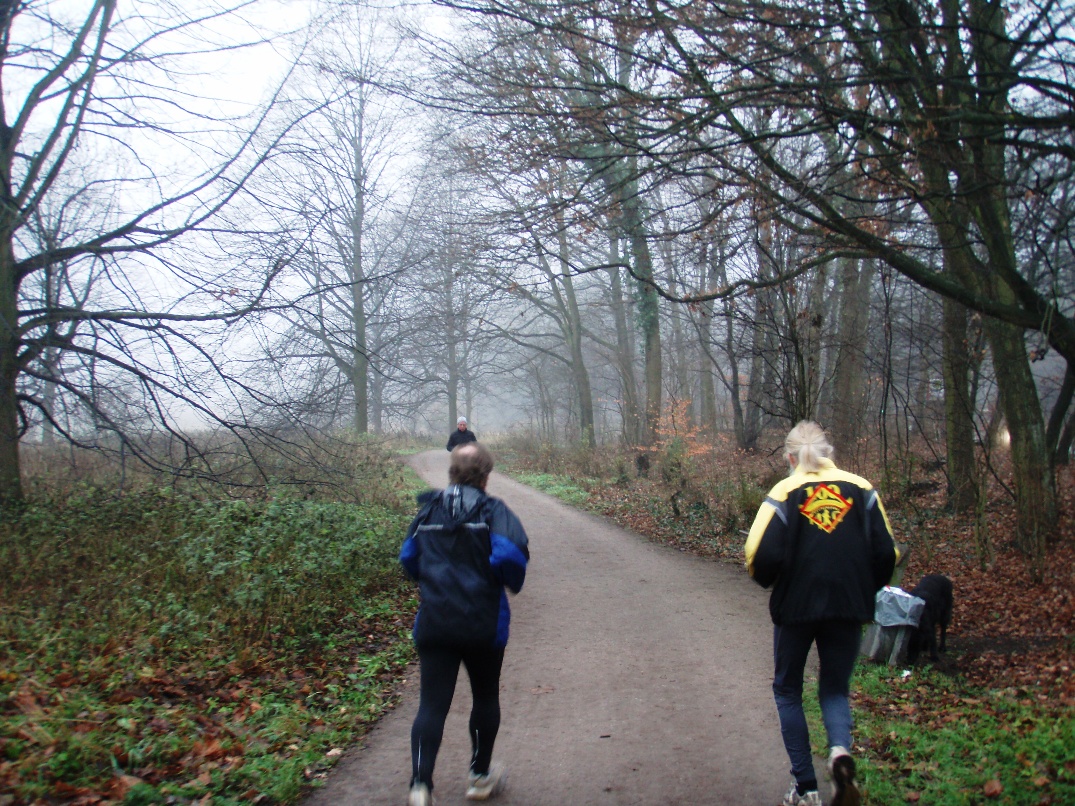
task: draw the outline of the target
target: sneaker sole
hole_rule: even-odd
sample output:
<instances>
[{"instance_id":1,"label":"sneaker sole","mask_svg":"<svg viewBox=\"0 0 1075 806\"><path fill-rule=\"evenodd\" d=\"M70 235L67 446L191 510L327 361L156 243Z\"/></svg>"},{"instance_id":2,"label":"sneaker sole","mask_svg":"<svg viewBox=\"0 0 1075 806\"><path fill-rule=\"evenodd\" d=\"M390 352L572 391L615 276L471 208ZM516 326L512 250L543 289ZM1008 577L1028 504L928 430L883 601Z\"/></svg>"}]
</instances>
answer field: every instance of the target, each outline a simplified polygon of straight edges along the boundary
<instances>
[{"instance_id":1,"label":"sneaker sole","mask_svg":"<svg viewBox=\"0 0 1075 806\"><path fill-rule=\"evenodd\" d=\"M830 806L861 806L861 796L855 784L855 763L852 757L848 755L837 756L833 762L832 769L832 774L835 786L835 791Z\"/></svg>"},{"instance_id":2,"label":"sneaker sole","mask_svg":"<svg viewBox=\"0 0 1075 806\"><path fill-rule=\"evenodd\" d=\"M502 772L500 776L493 786L487 789L480 789L468 788L465 794L465 799L469 801L483 801L491 799L497 796L505 789L507 774Z\"/></svg>"}]
</instances>

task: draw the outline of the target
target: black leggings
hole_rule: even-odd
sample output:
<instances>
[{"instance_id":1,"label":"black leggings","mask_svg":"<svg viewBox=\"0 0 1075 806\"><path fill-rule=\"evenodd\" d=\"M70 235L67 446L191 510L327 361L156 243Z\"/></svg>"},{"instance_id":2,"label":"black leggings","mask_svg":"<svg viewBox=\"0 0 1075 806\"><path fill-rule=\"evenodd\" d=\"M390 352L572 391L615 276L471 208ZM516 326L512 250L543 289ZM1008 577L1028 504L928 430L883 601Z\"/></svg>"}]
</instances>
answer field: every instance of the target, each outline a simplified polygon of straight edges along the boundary
<instances>
[{"instance_id":1,"label":"black leggings","mask_svg":"<svg viewBox=\"0 0 1075 806\"><path fill-rule=\"evenodd\" d=\"M420 666L420 705L411 732L412 764L412 784L423 783L432 788L432 777L446 719L453 698L460 662L466 667L472 691L473 703L469 724L472 749L471 772L481 775L488 772L494 744L500 721L499 682L504 655L504 648L459 648L436 646L419 646L418 651Z\"/></svg>"}]
</instances>

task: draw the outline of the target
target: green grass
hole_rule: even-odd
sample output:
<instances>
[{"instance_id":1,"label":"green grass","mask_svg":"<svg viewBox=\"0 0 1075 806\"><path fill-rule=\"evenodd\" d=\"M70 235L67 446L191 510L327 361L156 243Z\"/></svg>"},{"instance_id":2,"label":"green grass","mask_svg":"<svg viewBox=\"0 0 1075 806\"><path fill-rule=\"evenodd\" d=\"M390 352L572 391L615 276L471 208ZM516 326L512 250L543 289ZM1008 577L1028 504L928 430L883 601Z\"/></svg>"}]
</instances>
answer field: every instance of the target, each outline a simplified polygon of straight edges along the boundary
<instances>
[{"instance_id":1,"label":"green grass","mask_svg":"<svg viewBox=\"0 0 1075 806\"><path fill-rule=\"evenodd\" d=\"M866 804L881 806L914 802L931 806L969 806L989 800L1014 806L1075 803L1075 717L1071 712L1012 692L978 691L963 684L960 679L929 670L917 670L905 679L899 669L871 663L860 663L852 680L858 777ZM828 753L813 679L807 681L804 700L815 755L824 759Z\"/></svg>"},{"instance_id":2,"label":"green grass","mask_svg":"<svg viewBox=\"0 0 1075 806\"><path fill-rule=\"evenodd\" d=\"M576 481L564 476L546 473L512 473L513 478L521 483L539 490L571 505L585 508L590 502L591 497L589 491L583 486L584 482Z\"/></svg>"},{"instance_id":3,"label":"green grass","mask_svg":"<svg viewBox=\"0 0 1075 806\"><path fill-rule=\"evenodd\" d=\"M412 655L408 632L416 600L395 559L413 509L405 490L376 492L375 501L401 500L399 507L278 498L243 501L207 500L149 488L119 498L85 486L29 505L0 525L0 790L21 802L105 798L124 803L186 803L211 794L214 805L248 803L261 795L276 803L294 802L392 702L394 684Z\"/></svg>"}]
</instances>

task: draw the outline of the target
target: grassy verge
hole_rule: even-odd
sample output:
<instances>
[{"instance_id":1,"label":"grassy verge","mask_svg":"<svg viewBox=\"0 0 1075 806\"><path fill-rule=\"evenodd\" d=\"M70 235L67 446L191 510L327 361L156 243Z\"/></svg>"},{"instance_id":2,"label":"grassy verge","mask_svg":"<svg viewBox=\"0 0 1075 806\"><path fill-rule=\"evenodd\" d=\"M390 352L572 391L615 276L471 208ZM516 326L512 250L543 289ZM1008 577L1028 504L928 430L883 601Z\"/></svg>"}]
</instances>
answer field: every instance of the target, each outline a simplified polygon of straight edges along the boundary
<instances>
[{"instance_id":1,"label":"grassy verge","mask_svg":"<svg viewBox=\"0 0 1075 806\"><path fill-rule=\"evenodd\" d=\"M899 669L873 664L860 664L852 682L859 778L866 804L918 803L933 806L967 806L988 801L1020 806L1044 806L1075 803L1075 721L1052 705L1019 691L999 692L967 685L962 679L930 670L918 670L909 676ZM814 680L808 682L804 699L816 756L827 757L827 748L819 741L824 735Z\"/></svg>"},{"instance_id":2,"label":"grassy verge","mask_svg":"<svg viewBox=\"0 0 1075 806\"><path fill-rule=\"evenodd\" d=\"M562 476L546 473L536 473L518 472L511 475L519 482L557 498L573 506L587 508L591 503L591 496L584 482L578 482Z\"/></svg>"},{"instance_id":3,"label":"grassy verge","mask_svg":"<svg viewBox=\"0 0 1075 806\"><path fill-rule=\"evenodd\" d=\"M65 802L181 803L285 803L294 801L393 701L393 685L411 656L408 633L415 595L398 570L395 557L412 509L399 490L380 499L401 501L399 507L285 499L226 501L198 499L169 491L147 490L117 498L89 488L30 503L0 528L0 803Z\"/></svg>"}]
</instances>

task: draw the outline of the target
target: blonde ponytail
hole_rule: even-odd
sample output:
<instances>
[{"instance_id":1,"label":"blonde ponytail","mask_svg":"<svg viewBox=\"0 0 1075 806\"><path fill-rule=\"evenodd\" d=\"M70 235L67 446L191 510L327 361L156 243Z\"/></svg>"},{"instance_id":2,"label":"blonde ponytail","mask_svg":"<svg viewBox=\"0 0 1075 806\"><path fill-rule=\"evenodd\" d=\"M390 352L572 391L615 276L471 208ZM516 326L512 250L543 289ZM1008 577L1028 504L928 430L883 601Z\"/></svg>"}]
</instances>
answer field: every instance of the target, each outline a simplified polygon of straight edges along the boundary
<instances>
[{"instance_id":1,"label":"blonde ponytail","mask_svg":"<svg viewBox=\"0 0 1075 806\"><path fill-rule=\"evenodd\" d=\"M805 472L814 472L822 468L822 460L831 459L834 449L828 440L822 428L815 422L805 420L799 422L787 435L785 443L785 453L796 458L798 468Z\"/></svg>"}]
</instances>

